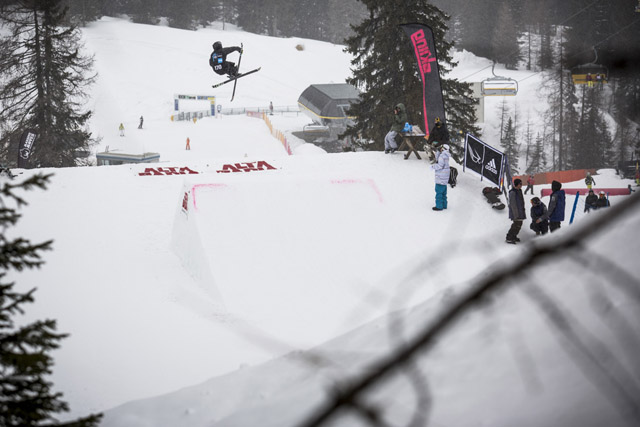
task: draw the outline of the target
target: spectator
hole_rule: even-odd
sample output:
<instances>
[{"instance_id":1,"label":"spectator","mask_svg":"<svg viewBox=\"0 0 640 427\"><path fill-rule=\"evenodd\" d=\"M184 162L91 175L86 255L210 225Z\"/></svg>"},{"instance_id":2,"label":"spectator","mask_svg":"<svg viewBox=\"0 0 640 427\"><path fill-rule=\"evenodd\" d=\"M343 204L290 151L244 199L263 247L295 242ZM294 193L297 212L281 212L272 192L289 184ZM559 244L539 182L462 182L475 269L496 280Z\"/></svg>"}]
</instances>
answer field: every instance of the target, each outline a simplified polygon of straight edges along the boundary
<instances>
[{"instance_id":1,"label":"spectator","mask_svg":"<svg viewBox=\"0 0 640 427\"><path fill-rule=\"evenodd\" d=\"M186 150L190 150L190 139L188 136L186 140L186 144L185 148Z\"/></svg>"},{"instance_id":2,"label":"spectator","mask_svg":"<svg viewBox=\"0 0 640 427\"><path fill-rule=\"evenodd\" d=\"M390 130L385 137L384 143L385 149L385 153L394 153L398 148L396 140L397 135L402 131L406 122L408 121L405 107L403 103L398 103L394 108L394 115L392 121L393 123Z\"/></svg>"},{"instance_id":3,"label":"spectator","mask_svg":"<svg viewBox=\"0 0 640 427\"><path fill-rule=\"evenodd\" d=\"M590 172L587 172L585 179L585 183L588 189L591 190L593 185L597 185L594 179L591 175Z\"/></svg>"},{"instance_id":4,"label":"spectator","mask_svg":"<svg viewBox=\"0 0 640 427\"><path fill-rule=\"evenodd\" d=\"M269 109L270 113L270 115L273 115L274 107L273 108L273 103L270 101Z\"/></svg>"},{"instance_id":5,"label":"spectator","mask_svg":"<svg viewBox=\"0 0 640 427\"><path fill-rule=\"evenodd\" d=\"M547 214L543 215L542 219L548 219L550 232L553 232L561 227L561 223L564 219L565 207L565 192L561 189L562 185L560 182L554 180L552 183L552 195L551 193Z\"/></svg>"},{"instance_id":6,"label":"spectator","mask_svg":"<svg viewBox=\"0 0 640 427\"><path fill-rule=\"evenodd\" d=\"M119 129L120 133L120 136L123 137L125 136L124 133L125 128L124 127L123 123L120 123Z\"/></svg>"},{"instance_id":7,"label":"spectator","mask_svg":"<svg viewBox=\"0 0 640 427\"><path fill-rule=\"evenodd\" d=\"M447 127L441 120L439 117L436 117L434 127L430 130L429 137L427 142L435 146L438 146L438 144L450 144L450 136Z\"/></svg>"},{"instance_id":8,"label":"spectator","mask_svg":"<svg viewBox=\"0 0 640 427\"><path fill-rule=\"evenodd\" d=\"M442 144L436 158L436 164L431 165L431 169L435 171L435 180L436 184L435 186L436 198L435 196L436 205L432 209L435 211L441 211L448 208L447 197L447 187L449 180L450 172L449 159L450 161L449 144Z\"/></svg>"},{"instance_id":9,"label":"spectator","mask_svg":"<svg viewBox=\"0 0 640 427\"><path fill-rule=\"evenodd\" d=\"M609 207L610 203L607 197L606 196L604 191L600 191L599 194L598 198L596 202L596 206L599 210L599 208Z\"/></svg>"},{"instance_id":10,"label":"spectator","mask_svg":"<svg viewBox=\"0 0 640 427\"><path fill-rule=\"evenodd\" d=\"M512 224L506 236L506 243L515 244L521 240L517 236L521 229L523 221L526 217L526 214L524 204L524 197L522 191L522 180L517 178L513 183L513 187L509 190L508 201L509 217L512 221Z\"/></svg>"},{"instance_id":11,"label":"spectator","mask_svg":"<svg viewBox=\"0 0 640 427\"><path fill-rule=\"evenodd\" d=\"M531 206L530 212L532 220L530 227L535 233L537 235L543 235L547 233L549 224L547 219L542 219L547 213L547 207L537 196L531 199L532 208Z\"/></svg>"},{"instance_id":12,"label":"spectator","mask_svg":"<svg viewBox=\"0 0 640 427\"><path fill-rule=\"evenodd\" d=\"M140 120L139 124L138 129L142 129L143 127L143 120L144 122L143 116L140 116Z\"/></svg>"},{"instance_id":13,"label":"spectator","mask_svg":"<svg viewBox=\"0 0 640 427\"><path fill-rule=\"evenodd\" d=\"M588 195L585 200L585 207L584 212L588 212L592 209L597 209L597 205L596 205L598 198L592 189L590 189Z\"/></svg>"},{"instance_id":14,"label":"spectator","mask_svg":"<svg viewBox=\"0 0 640 427\"><path fill-rule=\"evenodd\" d=\"M535 179L533 174L530 174L530 175L527 180L527 187L524 192L525 196L530 189L532 196L533 194L533 186L535 183Z\"/></svg>"}]
</instances>

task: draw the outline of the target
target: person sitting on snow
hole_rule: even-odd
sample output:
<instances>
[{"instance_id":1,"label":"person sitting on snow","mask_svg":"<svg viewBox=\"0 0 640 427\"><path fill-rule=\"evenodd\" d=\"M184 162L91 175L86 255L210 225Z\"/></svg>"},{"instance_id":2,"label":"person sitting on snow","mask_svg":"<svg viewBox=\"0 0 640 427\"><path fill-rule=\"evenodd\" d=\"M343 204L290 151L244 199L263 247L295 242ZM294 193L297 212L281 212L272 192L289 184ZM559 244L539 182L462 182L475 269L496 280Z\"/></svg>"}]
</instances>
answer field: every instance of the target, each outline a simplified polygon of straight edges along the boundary
<instances>
[{"instance_id":1,"label":"person sitting on snow","mask_svg":"<svg viewBox=\"0 0 640 427\"><path fill-rule=\"evenodd\" d=\"M230 78L238 76L238 69L235 63L226 60L228 54L236 51L242 54L243 50L241 47L235 46L223 48L221 41L217 41L212 45L213 51L209 60L209 65L212 67L213 71L220 75L226 74Z\"/></svg>"}]
</instances>

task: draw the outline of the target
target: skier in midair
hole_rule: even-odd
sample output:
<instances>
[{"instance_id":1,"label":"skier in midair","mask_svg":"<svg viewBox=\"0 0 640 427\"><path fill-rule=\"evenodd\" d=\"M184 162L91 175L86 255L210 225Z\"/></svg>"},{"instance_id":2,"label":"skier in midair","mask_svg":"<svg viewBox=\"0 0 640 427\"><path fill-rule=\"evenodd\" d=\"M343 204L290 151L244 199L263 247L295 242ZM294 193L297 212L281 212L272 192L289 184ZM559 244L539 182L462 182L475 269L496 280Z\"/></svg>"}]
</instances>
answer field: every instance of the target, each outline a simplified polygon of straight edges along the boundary
<instances>
[{"instance_id":1,"label":"skier in midair","mask_svg":"<svg viewBox=\"0 0 640 427\"><path fill-rule=\"evenodd\" d=\"M226 60L228 54L238 51L241 55L243 51L242 47L234 46L223 48L221 41L217 41L212 45L213 51L210 56L209 63L213 70L215 72L220 75L226 75L230 78L236 77L238 74L238 69L235 63Z\"/></svg>"}]
</instances>

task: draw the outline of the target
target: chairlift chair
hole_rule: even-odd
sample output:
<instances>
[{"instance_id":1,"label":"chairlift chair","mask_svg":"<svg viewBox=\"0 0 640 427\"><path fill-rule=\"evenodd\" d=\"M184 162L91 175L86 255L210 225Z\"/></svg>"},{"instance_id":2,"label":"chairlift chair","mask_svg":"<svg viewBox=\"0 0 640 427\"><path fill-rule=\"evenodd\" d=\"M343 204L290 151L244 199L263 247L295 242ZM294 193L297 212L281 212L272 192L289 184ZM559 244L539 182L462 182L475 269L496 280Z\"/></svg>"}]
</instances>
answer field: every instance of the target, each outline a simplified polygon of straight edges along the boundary
<instances>
[{"instance_id":1,"label":"chairlift chair","mask_svg":"<svg viewBox=\"0 0 640 427\"><path fill-rule=\"evenodd\" d=\"M495 65L494 62L492 69L493 77L487 78L481 82L481 94L484 96L515 96L518 91L518 82L514 79L495 75L494 69Z\"/></svg>"},{"instance_id":2,"label":"chairlift chair","mask_svg":"<svg viewBox=\"0 0 640 427\"><path fill-rule=\"evenodd\" d=\"M597 64L597 52L594 46L595 59L593 63L582 64L572 68L571 73L573 83L577 85L589 84L588 76L590 73L593 83L607 83L609 76L607 67ZM602 78L599 80L595 79L598 75Z\"/></svg>"}]
</instances>

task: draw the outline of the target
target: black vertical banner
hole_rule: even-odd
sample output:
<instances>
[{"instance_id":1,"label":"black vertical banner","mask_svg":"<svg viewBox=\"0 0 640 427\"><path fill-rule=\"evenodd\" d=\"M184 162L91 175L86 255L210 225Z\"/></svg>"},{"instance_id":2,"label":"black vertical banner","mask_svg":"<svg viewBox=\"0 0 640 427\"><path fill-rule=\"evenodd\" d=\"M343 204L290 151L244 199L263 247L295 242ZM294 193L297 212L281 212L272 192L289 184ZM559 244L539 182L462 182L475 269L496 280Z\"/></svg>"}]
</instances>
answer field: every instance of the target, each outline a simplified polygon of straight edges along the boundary
<instances>
[{"instance_id":1,"label":"black vertical banner","mask_svg":"<svg viewBox=\"0 0 640 427\"><path fill-rule=\"evenodd\" d=\"M26 129L23 133L21 137L19 148L18 159L18 168L27 168L29 160L31 156L37 135L35 131L30 129Z\"/></svg>"},{"instance_id":2,"label":"black vertical banner","mask_svg":"<svg viewBox=\"0 0 640 427\"><path fill-rule=\"evenodd\" d=\"M480 175L483 179L485 178L500 188L502 187L502 179L505 167L505 158L504 154L470 134L467 134L465 139L464 168L469 169Z\"/></svg>"},{"instance_id":3,"label":"black vertical banner","mask_svg":"<svg viewBox=\"0 0 640 427\"><path fill-rule=\"evenodd\" d=\"M444 103L442 92L434 38L432 29L428 26L423 24L414 23L400 25L409 38L411 47L416 57L417 62L423 86L423 112L425 131L428 138L431 129L435 124L435 119L438 118L446 125Z\"/></svg>"}]
</instances>

